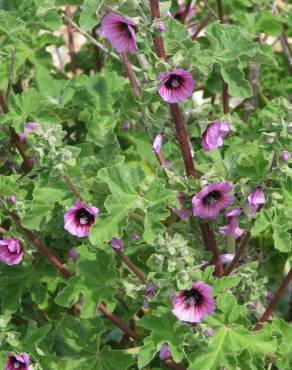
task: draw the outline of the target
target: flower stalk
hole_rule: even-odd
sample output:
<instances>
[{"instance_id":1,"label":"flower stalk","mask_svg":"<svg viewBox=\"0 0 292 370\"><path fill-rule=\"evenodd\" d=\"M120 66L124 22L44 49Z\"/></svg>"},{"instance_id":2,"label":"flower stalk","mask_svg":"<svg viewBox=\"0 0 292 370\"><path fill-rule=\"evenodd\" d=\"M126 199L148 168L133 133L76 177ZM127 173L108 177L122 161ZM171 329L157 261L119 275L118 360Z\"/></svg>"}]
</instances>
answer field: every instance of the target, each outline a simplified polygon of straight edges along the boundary
<instances>
[{"instance_id":1,"label":"flower stalk","mask_svg":"<svg viewBox=\"0 0 292 370\"><path fill-rule=\"evenodd\" d=\"M173 119L174 120L177 133L180 144L187 176L196 177L196 172L192 156L188 137L182 117L178 104L170 104L170 107ZM212 252L213 256L212 260L215 265L215 275L220 276L222 275L223 271L222 265L220 261L218 248L215 237L213 232L207 224L200 223L200 227L203 237L206 248ZM157 36L154 40L154 44L157 56L167 61L167 57L165 52L163 40L161 36ZM150 0L150 4L151 12L152 19L160 18L159 0Z\"/></svg>"},{"instance_id":2,"label":"flower stalk","mask_svg":"<svg viewBox=\"0 0 292 370\"><path fill-rule=\"evenodd\" d=\"M72 24L68 22L67 25L68 40L68 44L71 62L71 68L73 75L76 75L77 73L76 50L75 52L74 38ZM66 14L69 19L72 19L73 13L72 15L72 10L70 5L67 5L65 8Z\"/></svg>"},{"instance_id":3,"label":"flower stalk","mask_svg":"<svg viewBox=\"0 0 292 370\"><path fill-rule=\"evenodd\" d=\"M224 276L228 276L233 270L239 261L245 247L249 241L251 237L251 235L250 231L245 231L240 241L239 245L237 249L234 257L230 264L227 267L224 273Z\"/></svg>"},{"instance_id":4,"label":"flower stalk","mask_svg":"<svg viewBox=\"0 0 292 370\"><path fill-rule=\"evenodd\" d=\"M256 325L253 329L253 331L257 331L261 329L264 324L269 318L272 314L277 304L280 300L285 292L287 290L292 279L292 267L289 272L284 279L281 284L278 290L275 294L273 299L271 301L264 313L261 317Z\"/></svg>"}]
</instances>

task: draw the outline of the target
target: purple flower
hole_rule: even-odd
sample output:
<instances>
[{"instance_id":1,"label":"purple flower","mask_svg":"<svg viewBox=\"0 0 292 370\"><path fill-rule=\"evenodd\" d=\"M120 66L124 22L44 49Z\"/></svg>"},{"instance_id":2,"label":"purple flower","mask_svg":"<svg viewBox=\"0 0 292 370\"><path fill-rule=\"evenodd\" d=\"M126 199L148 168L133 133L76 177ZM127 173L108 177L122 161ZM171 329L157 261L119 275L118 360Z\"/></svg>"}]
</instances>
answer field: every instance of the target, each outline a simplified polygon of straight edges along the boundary
<instances>
[{"instance_id":1,"label":"purple flower","mask_svg":"<svg viewBox=\"0 0 292 370\"><path fill-rule=\"evenodd\" d=\"M150 285L146 287L146 296L149 298L154 298L155 296L155 290L157 290L157 286L153 283L150 284Z\"/></svg>"},{"instance_id":2,"label":"purple flower","mask_svg":"<svg viewBox=\"0 0 292 370\"><path fill-rule=\"evenodd\" d=\"M78 259L78 254L77 249L73 247L69 252L69 258L75 263Z\"/></svg>"},{"instance_id":3,"label":"purple flower","mask_svg":"<svg viewBox=\"0 0 292 370\"><path fill-rule=\"evenodd\" d=\"M123 123L121 127L123 130L129 130L131 127L131 123L127 121Z\"/></svg>"},{"instance_id":4,"label":"purple flower","mask_svg":"<svg viewBox=\"0 0 292 370\"><path fill-rule=\"evenodd\" d=\"M205 151L212 151L219 147L223 146L223 140L231 131L230 126L230 122L228 121L215 121L207 127L207 128L204 132L202 138L202 145Z\"/></svg>"},{"instance_id":5,"label":"purple flower","mask_svg":"<svg viewBox=\"0 0 292 370\"><path fill-rule=\"evenodd\" d=\"M205 335L208 337L213 337L214 336L214 332L213 329L209 328L205 331Z\"/></svg>"},{"instance_id":6,"label":"purple flower","mask_svg":"<svg viewBox=\"0 0 292 370\"><path fill-rule=\"evenodd\" d=\"M256 309L257 305L257 301L255 301L250 303L249 302L248 307L252 309Z\"/></svg>"},{"instance_id":7,"label":"purple flower","mask_svg":"<svg viewBox=\"0 0 292 370\"><path fill-rule=\"evenodd\" d=\"M160 22L155 25L155 29L161 32L164 32L166 30L166 26L165 26L164 22Z\"/></svg>"},{"instance_id":8,"label":"purple flower","mask_svg":"<svg viewBox=\"0 0 292 370\"><path fill-rule=\"evenodd\" d=\"M265 205L265 195L263 191L261 185L254 190L254 191L249 194L248 199L248 205L252 212L253 213L254 213L261 209L263 205L264 203Z\"/></svg>"},{"instance_id":9,"label":"purple flower","mask_svg":"<svg viewBox=\"0 0 292 370\"><path fill-rule=\"evenodd\" d=\"M131 238L134 242L135 241L140 239L140 235L139 237L138 233L134 232L135 233L132 233Z\"/></svg>"},{"instance_id":10,"label":"purple flower","mask_svg":"<svg viewBox=\"0 0 292 370\"><path fill-rule=\"evenodd\" d=\"M95 222L96 217L99 213L99 209L93 206L88 207L84 204L78 199L74 202L74 206L68 209L64 216L64 227L67 231L73 235L80 237L85 237L89 235L90 228Z\"/></svg>"},{"instance_id":11,"label":"purple flower","mask_svg":"<svg viewBox=\"0 0 292 370\"><path fill-rule=\"evenodd\" d=\"M25 142L27 137L29 134L37 129L39 125L37 122L30 122L26 124L24 128L24 132L23 133L19 135L19 140L23 143Z\"/></svg>"},{"instance_id":12,"label":"purple flower","mask_svg":"<svg viewBox=\"0 0 292 370\"><path fill-rule=\"evenodd\" d=\"M266 296L266 298L268 301L272 301L274 297L274 294L270 291L269 291Z\"/></svg>"},{"instance_id":13,"label":"purple flower","mask_svg":"<svg viewBox=\"0 0 292 370\"><path fill-rule=\"evenodd\" d=\"M201 281L198 282L193 284L191 290L184 290L180 292L178 296L174 295L173 300L173 308L172 312L179 320L192 323L196 323L200 322L204 319L207 314L213 314L215 310L215 306L213 297L210 294L213 288Z\"/></svg>"},{"instance_id":14,"label":"purple flower","mask_svg":"<svg viewBox=\"0 0 292 370\"><path fill-rule=\"evenodd\" d=\"M159 153L160 153L161 148L163 141L164 135L163 133L159 133L154 139L152 147L153 151L158 154Z\"/></svg>"},{"instance_id":15,"label":"purple flower","mask_svg":"<svg viewBox=\"0 0 292 370\"><path fill-rule=\"evenodd\" d=\"M232 184L229 182L217 182L203 188L197 195L193 197L192 201L193 215L205 219L215 219L219 215L220 211L230 206L230 204L234 201L234 197L229 194L232 190Z\"/></svg>"},{"instance_id":16,"label":"purple flower","mask_svg":"<svg viewBox=\"0 0 292 370\"><path fill-rule=\"evenodd\" d=\"M122 17L114 13L110 13L103 18L102 25L102 30L106 37L111 43L114 48L120 53L127 51L134 54L137 50L137 46L135 36L135 22L131 19Z\"/></svg>"},{"instance_id":17,"label":"purple flower","mask_svg":"<svg viewBox=\"0 0 292 370\"><path fill-rule=\"evenodd\" d=\"M289 162L290 157L290 153L287 151L283 151L281 157L282 160L287 162L288 160Z\"/></svg>"},{"instance_id":18,"label":"purple flower","mask_svg":"<svg viewBox=\"0 0 292 370\"><path fill-rule=\"evenodd\" d=\"M231 210L225 212L225 215L228 219L228 225L221 227L220 228L220 233L223 235L232 235L236 238L238 238L243 234L244 230L238 227L238 223L237 218L241 213L241 209L242 208L238 207Z\"/></svg>"},{"instance_id":19,"label":"purple flower","mask_svg":"<svg viewBox=\"0 0 292 370\"><path fill-rule=\"evenodd\" d=\"M163 81L159 89L159 93L162 99L170 103L177 103L183 101L187 99L192 95L194 87L194 81L192 75L188 72L183 69L179 68L168 73L162 74L158 77Z\"/></svg>"},{"instance_id":20,"label":"purple flower","mask_svg":"<svg viewBox=\"0 0 292 370\"><path fill-rule=\"evenodd\" d=\"M173 166L171 162L166 162L165 166L167 169L171 169Z\"/></svg>"},{"instance_id":21,"label":"purple flower","mask_svg":"<svg viewBox=\"0 0 292 370\"><path fill-rule=\"evenodd\" d=\"M190 216L191 216L191 211L184 207L185 196L183 194L179 194L177 197L178 200L181 207L179 208L172 208L172 209L176 215L182 219L184 219Z\"/></svg>"},{"instance_id":22,"label":"purple flower","mask_svg":"<svg viewBox=\"0 0 292 370\"><path fill-rule=\"evenodd\" d=\"M8 265L13 265L18 264L21 262L23 255L23 250L21 246L19 241L17 240L6 238L8 239L0 240L0 261Z\"/></svg>"},{"instance_id":23,"label":"purple flower","mask_svg":"<svg viewBox=\"0 0 292 370\"><path fill-rule=\"evenodd\" d=\"M25 353L21 353L23 354L14 355L12 354L8 354L7 362L6 363L5 370L13 370L17 369L26 370L30 370L31 368L29 364L29 355Z\"/></svg>"},{"instance_id":24,"label":"purple flower","mask_svg":"<svg viewBox=\"0 0 292 370\"><path fill-rule=\"evenodd\" d=\"M161 361L163 361L169 359L171 356L171 352L169 350L169 346L167 344L163 344L160 350L160 352L159 357Z\"/></svg>"},{"instance_id":25,"label":"purple flower","mask_svg":"<svg viewBox=\"0 0 292 370\"><path fill-rule=\"evenodd\" d=\"M8 199L11 203L15 204L17 201L17 197L14 195L10 195L9 197L8 195Z\"/></svg>"},{"instance_id":26,"label":"purple flower","mask_svg":"<svg viewBox=\"0 0 292 370\"><path fill-rule=\"evenodd\" d=\"M232 260L233 260L235 256L234 254L229 254L228 253L220 255L220 261L222 264L226 264L232 262Z\"/></svg>"},{"instance_id":27,"label":"purple flower","mask_svg":"<svg viewBox=\"0 0 292 370\"><path fill-rule=\"evenodd\" d=\"M112 241L110 242L113 249L117 250L121 250L123 248L124 244L122 240L114 237L110 240Z\"/></svg>"}]
</instances>

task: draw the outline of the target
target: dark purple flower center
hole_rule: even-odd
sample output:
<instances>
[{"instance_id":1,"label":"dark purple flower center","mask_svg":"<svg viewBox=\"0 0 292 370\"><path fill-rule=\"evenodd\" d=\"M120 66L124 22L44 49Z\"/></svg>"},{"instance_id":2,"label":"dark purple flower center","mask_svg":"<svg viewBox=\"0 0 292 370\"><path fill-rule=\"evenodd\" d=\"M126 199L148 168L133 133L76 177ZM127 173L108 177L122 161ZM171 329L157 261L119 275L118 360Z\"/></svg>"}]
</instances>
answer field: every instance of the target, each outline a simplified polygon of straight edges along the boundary
<instances>
[{"instance_id":1,"label":"dark purple flower center","mask_svg":"<svg viewBox=\"0 0 292 370\"><path fill-rule=\"evenodd\" d=\"M77 214L77 218L78 222L82 225L87 225L87 224L91 225L94 221L94 216L84 208L78 210Z\"/></svg>"},{"instance_id":2,"label":"dark purple flower center","mask_svg":"<svg viewBox=\"0 0 292 370\"><path fill-rule=\"evenodd\" d=\"M195 289L192 289L188 291L184 291L184 298L183 298L185 303L188 307L191 306L198 305L202 302L203 298L203 296L199 291Z\"/></svg>"},{"instance_id":3,"label":"dark purple flower center","mask_svg":"<svg viewBox=\"0 0 292 370\"><path fill-rule=\"evenodd\" d=\"M131 31L130 33L130 28L134 30L134 32L136 32L135 27L127 24L128 23L120 22L120 27L121 33L122 33L124 37L125 36L130 39L133 37Z\"/></svg>"},{"instance_id":4,"label":"dark purple flower center","mask_svg":"<svg viewBox=\"0 0 292 370\"><path fill-rule=\"evenodd\" d=\"M220 197L220 192L215 190L216 191L213 191L207 194L203 199L204 204L207 205L212 205L218 201Z\"/></svg>"},{"instance_id":5,"label":"dark purple flower center","mask_svg":"<svg viewBox=\"0 0 292 370\"><path fill-rule=\"evenodd\" d=\"M171 75L165 83L165 85L169 88L176 88L180 86L182 81L182 78L180 76L176 75L172 74L174 75Z\"/></svg>"},{"instance_id":6,"label":"dark purple flower center","mask_svg":"<svg viewBox=\"0 0 292 370\"><path fill-rule=\"evenodd\" d=\"M26 364L24 362L17 360L14 356L12 359L13 368L16 369L22 369L26 367Z\"/></svg>"}]
</instances>

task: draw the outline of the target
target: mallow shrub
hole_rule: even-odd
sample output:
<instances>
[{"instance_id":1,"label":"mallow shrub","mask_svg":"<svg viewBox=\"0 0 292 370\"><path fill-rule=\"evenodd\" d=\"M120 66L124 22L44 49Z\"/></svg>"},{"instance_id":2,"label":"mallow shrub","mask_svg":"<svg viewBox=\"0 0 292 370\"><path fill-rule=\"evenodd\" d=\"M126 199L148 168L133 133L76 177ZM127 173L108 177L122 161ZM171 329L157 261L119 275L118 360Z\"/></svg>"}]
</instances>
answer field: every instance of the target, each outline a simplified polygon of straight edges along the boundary
<instances>
[{"instance_id":1,"label":"mallow shrub","mask_svg":"<svg viewBox=\"0 0 292 370\"><path fill-rule=\"evenodd\" d=\"M1 0L0 5L0 170L0 368L7 370L81 370L110 370L159 369L220 370L291 369L292 311L291 279L292 185L292 148L291 5L289 1L256 0L161 1L41 0Z\"/></svg>"}]
</instances>

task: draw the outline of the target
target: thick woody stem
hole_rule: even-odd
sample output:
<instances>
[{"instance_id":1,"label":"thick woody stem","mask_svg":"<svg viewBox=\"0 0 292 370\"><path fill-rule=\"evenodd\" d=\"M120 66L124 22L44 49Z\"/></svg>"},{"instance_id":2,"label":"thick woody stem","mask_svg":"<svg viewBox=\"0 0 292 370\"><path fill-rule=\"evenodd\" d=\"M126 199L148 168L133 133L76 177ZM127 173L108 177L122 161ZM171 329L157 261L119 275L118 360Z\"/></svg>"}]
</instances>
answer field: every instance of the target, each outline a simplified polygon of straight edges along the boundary
<instances>
[{"instance_id":1,"label":"thick woody stem","mask_svg":"<svg viewBox=\"0 0 292 370\"><path fill-rule=\"evenodd\" d=\"M15 131L14 128L10 128L10 133L13 145L16 147L23 159L23 161L24 169L26 173L30 171L33 167L34 163L32 159L27 154L25 148L23 144L20 140L18 135ZM3 93L1 89L0 91L0 105L3 113L5 114L9 112L7 102Z\"/></svg>"},{"instance_id":2,"label":"thick woody stem","mask_svg":"<svg viewBox=\"0 0 292 370\"><path fill-rule=\"evenodd\" d=\"M174 120L178 138L180 143L182 153L185 167L187 176L197 177L196 176L196 172L193 161L188 137L182 117L178 104L170 104L171 113Z\"/></svg>"},{"instance_id":3,"label":"thick woody stem","mask_svg":"<svg viewBox=\"0 0 292 370\"><path fill-rule=\"evenodd\" d=\"M192 177L196 177L196 172L192 156L188 137L182 117L178 104L170 104L171 111L173 119L175 123L177 134L180 144L184 162L187 176ZM219 253L215 237L213 232L207 224L200 223L200 226L206 248L212 252L213 256L213 260L212 260L215 265L215 270L214 272L216 276L221 276L223 272L222 264L219 257ZM167 61L166 54L164 48L163 40L161 36L159 36L161 41L158 45L157 41L157 37L154 41L154 44L157 56ZM150 3L152 19L156 18L160 18L159 4L158 0L150 0Z\"/></svg>"},{"instance_id":4,"label":"thick woody stem","mask_svg":"<svg viewBox=\"0 0 292 370\"><path fill-rule=\"evenodd\" d=\"M104 315L125 333L130 337L134 339L137 337L136 333L126 325L119 319L113 314L106 309L105 305L101 303L98 308Z\"/></svg>"},{"instance_id":5,"label":"thick woody stem","mask_svg":"<svg viewBox=\"0 0 292 370\"><path fill-rule=\"evenodd\" d=\"M139 87L137 81L135 74L132 68L132 66L128 58L128 56L126 52L124 52L119 55L121 55L121 59L122 61L128 77L132 86L134 93L139 97L141 96L141 92Z\"/></svg>"},{"instance_id":6,"label":"thick woody stem","mask_svg":"<svg viewBox=\"0 0 292 370\"><path fill-rule=\"evenodd\" d=\"M224 273L224 276L228 276L233 270L239 261L245 247L250 239L251 235L252 234L248 231L245 231L240 241L240 243L237 249L234 257L230 264L227 267Z\"/></svg>"},{"instance_id":7,"label":"thick woody stem","mask_svg":"<svg viewBox=\"0 0 292 370\"><path fill-rule=\"evenodd\" d=\"M254 328L253 331L257 331L261 329L264 324L269 318L273 312L277 304L282 297L286 290L287 290L292 279L292 270L291 268L289 272L282 282L281 285L278 290L275 294L273 299L272 300L264 313Z\"/></svg>"},{"instance_id":8,"label":"thick woody stem","mask_svg":"<svg viewBox=\"0 0 292 370\"><path fill-rule=\"evenodd\" d=\"M210 228L208 224L200 222L200 227L205 245L208 250L212 253L212 259L211 263L215 265L214 275L219 277L222 276L222 275L224 271L220 260L220 256L215 237L213 232Z\"/></svg>"},{"instance_id":9,"label":"thick woody stem","mask_svg":"<svg viewBox=\"0 0 292 370\"><path fill-rule=\"evenodd\" d=\"M115 249L116 254L117 254L128 267L138 278L143 284L145 284L147 283L147 279L146 277L131 260L120 250Z\"/></svg>"},{"instance_id":10,"label":"thick woody stem","mask_svg":"<svg viewBox=\"0 0 292 370\"><path fill-rule=\"evenodd\" d=\"M18 226L18 227L22 232L31 242L41 254L45 256L57 269L65 278L71 278L74 274L64 267L62 263L54 256L44 244L44 243L35 236L33 232L27 229L21 225L20 219L17 214L6 209L9 213L11 217L15 222ZM128 335L129 337L136 338L136 334L125 324L113 314L109 312L103 304L99 304L99 310L108 318L118 327Z\"/></svg>"},{"instance_id":11,"label":"thick woody stem","mask_svg":"<svg viewBox=\"0 0 292 370\"><path fill-rule=\"evenodd\" d=\"M71 23L67 23L68 43L69 50L71 61L71 68L73 75L76 75L77 73L76 50L75 52L74 38L72 25ZM72 12L70 4L65 7L67 17L70 19L72 19Z\"/></svg>"},{"instance_id":12,"label":"thick woody stem","mask_svg":"<svg viewBox=\"0 0 292 370\"><path fill-rule=\"evenodd\" d=\"M20 219L16 213L7 210L9 213L12 219L14 220L18 227L24 235L28 238L38 251L48 259L58 270L64 277L68 278L72 276L72 273L64 267L62 263L55 257L43 243L43 242L36 237L33 232L29 230L22 226Z\"/></svg>"},{"instance_id":13,"label":"thick woody stem","mask_svg":"<svg viewBox=\"0 0 292 370\"><path fill-rule=\"evenodd\" d=\"M224 23L224 12L222 0L216 0L217 4L218 14L219 19L221 23Z\"/></svg>"}]
</instances>

